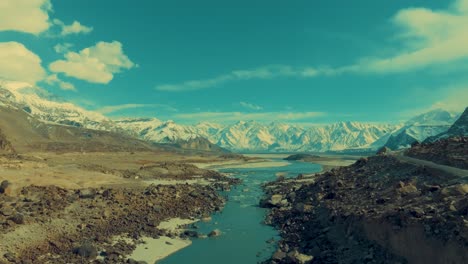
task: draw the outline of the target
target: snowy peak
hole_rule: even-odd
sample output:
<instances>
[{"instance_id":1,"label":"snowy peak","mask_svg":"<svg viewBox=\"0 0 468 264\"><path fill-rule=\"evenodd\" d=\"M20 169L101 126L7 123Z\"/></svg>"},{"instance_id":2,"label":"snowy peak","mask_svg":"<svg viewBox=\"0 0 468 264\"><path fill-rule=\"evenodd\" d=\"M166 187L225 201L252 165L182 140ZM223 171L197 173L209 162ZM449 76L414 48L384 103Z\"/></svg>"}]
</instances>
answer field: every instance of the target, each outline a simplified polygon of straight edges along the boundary
<instances>
[{"instance_id":1,"label":"snowy peak","mask_svg":"<svg viewBox=\"0 0 468 264\"><path fill-rule=\"evenodd\" d=\"M459 115L459 113L451 112L446 110L440 109L437 109L421 114L411 119L407 122L404 124L408 126L415 125L448 125L452 125Z\"/></svg>"},{"instance_id":2,"label":"snowy peak","mask_svg":"<svg viewBox=\"0 0 468 264\"><path fill-rule=\"evenodd\" d=\"M409 120L403 127L392 134L385 145L391 149L395 149L406 148L417 142L422 142L427 139L446 132L456 120L459 114L441 109L437 109L417 116Z\"/></svg>"},{"instance_id":3,"label":"snowy peak","mask_svg":"<svg viewBox=\"0 0 468 264\"><path fill-rule=\"evenodd\" d=\"M4 106L22 109L37 118L44 121L86 128L102 130L112 130L111 120L96 112L89 111L68 102L61 102L41 89L30 85L26 83L10 82L4 82L0 86L0 101Z\"/></svg>"}]
</instances>

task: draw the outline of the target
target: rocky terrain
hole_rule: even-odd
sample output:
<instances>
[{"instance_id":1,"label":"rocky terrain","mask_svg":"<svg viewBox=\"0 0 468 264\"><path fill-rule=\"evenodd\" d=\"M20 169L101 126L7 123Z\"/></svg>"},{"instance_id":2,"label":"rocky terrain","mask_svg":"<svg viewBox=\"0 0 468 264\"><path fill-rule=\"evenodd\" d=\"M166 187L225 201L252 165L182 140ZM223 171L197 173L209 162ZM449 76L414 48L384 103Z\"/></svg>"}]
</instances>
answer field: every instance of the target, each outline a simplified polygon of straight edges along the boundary
<instances>
[{"instance_id":1,"label":"rocky terrain","mask_svg":"<svg viewBox=\"0 0 468 264\"><path fill-rule=\"evenodd\" d=\"M307 177L301 175L297 178L269 183L264 187L267 194L260 205L271 209L265 221L280 230L282 239L279 243L279 249L267 263L465 263L468 256L468 171L462 171L458 177L440 167L420 165L416 160L406 161L397 154L383 151L380 155L361 159L351 166L335 169L325 173ZM466 141L462 142L455 140L444 143L450 150L461 143L466 150ZM433 148L430 152L437 152L438 145L426 145ZM410 152L417 152L419 147L415 146ZM465 153L461 158L467 160Z\"/></svg>"},{"instance_id":2,"label":"rocky terrain","mask_svg":"<svg viewBox=\"0 0 468 264\"><path fill-rule=\"evenodd\" d=\"M167 156L163 157L139 153L122 155L107 153L98 153L86 155L72 153L59 155L43 153L32 155L3 155L0 160L1 173L0 180L0 263L90 263L126 263L128 256L143 236L156 238L162 236L186 238L185 234L173 233L156 228L160 222L173 218L192 219L205 217L223 207L224 199L217 191L227 190L238 181L215 172L201 169L182 161L188 157ZM214 158L201 158L191 157L198 162L209 161ZM112 239L118 235L125 240L118 243ZM117 165L111 166L117 161Z\"/></svg>"},{"instance_id":3,"label":"rocky terrain","mask_svg":"<svg viewBox=\"0 0 468 264\"><path fill-rule=\"evenodd\" d=\"M425 160L431 161L436 163L446 165L463 169L468 169L468 137L452 137L445 140L440 140L430 143L414 144L412 148L411 148L406 151L406 155L412 157L420 159Z\"/></svg>"},{"instance_id":4,"label":"rocky terrain","mask_svg":"<svg viewBox=\"0 0 468 264\"><path fill-rule=\"evenodd\" d=\"M0 263L138 263L128 258L143 237L156 238L160 236L186 238L187 234L169 231L157 227L161 222L175 218L192 219L205 217L223 207L224 199L217 191L226 190L239 181L214 171L199 168L191 163L224 162L228 160L243 160L243 156L227 155L217 149L189 151L180 146L156 144L131 137L122 133L96 130L74 125L65 125L40 120L23 109L1 105L0 113Z\"/></svg>"}]
</instances>

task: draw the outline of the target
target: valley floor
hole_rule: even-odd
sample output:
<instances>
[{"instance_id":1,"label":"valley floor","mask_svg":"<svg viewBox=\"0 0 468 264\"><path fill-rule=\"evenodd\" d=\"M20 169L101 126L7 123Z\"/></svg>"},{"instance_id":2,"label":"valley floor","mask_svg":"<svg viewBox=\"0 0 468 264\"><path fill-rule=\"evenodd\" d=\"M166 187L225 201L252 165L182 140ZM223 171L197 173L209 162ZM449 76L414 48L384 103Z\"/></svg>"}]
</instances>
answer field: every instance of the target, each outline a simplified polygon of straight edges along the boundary
<instances>
[{"instance_id":1,"label":"valley floor","mask_svg":"<svg viewBox=\"0 0 468 264\"><path fill-rule=\"evenodd\" d=\"M160 258L186 245L189 241L180 229L160 225L166 221L173 225L176 218L196 220L207 216L223 207L224 199L218 194L218 190L225 190L238 181L213 171L199 168L189 163L204 163L226 161L222 158L195 156L186 157L168 153L141 152L91 153L69 153L59 154L38 152L25 155L5 155L0 157L0 238L0 263L83 263L92 260L96 263L125 263L127 257L145 258L139 254L131 255L133 250L144 240L148 242L163 241L166 247L159 256ZM154 254L154 260L158 259L158 254Z\"/></svg>"}]
</instances>

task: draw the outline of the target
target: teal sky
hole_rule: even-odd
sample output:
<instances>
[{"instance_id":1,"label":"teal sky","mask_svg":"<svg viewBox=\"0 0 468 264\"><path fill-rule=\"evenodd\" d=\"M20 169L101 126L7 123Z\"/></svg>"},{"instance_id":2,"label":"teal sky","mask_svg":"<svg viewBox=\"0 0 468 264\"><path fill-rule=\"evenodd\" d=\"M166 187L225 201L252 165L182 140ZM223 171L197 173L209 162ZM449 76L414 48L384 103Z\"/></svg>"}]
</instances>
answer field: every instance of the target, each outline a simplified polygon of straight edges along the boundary
<instances>
[{"instance_id":1,"label":"teal sky","mask_svg":"<svg viewBox=\"0 0 468 264\"><path fill-rule=\"evenodd\" d=\"M459 110L468 104L468 1L408 0L377 1L373 0L327 0L305 1L248 0L226 1L204 0L195 1L123 0L1 0L0 8L0 79L29 82L88 109L97 110L111 117L140 116L170 119L183 123L195 123L201 121L228 122L238 120L279 121L297 123L323 123L339 121L397 122L432 108L442 107L451 110Z\"/></svg>"}]
</instances>

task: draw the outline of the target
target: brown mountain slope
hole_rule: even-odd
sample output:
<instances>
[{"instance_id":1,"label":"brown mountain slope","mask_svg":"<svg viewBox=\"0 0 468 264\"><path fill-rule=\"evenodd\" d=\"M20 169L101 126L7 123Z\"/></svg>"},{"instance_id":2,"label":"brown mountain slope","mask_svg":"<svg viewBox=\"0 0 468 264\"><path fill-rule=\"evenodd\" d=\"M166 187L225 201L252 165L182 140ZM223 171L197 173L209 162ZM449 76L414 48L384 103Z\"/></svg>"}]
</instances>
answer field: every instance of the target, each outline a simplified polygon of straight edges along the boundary
<instances>
[{"instance_id":1,"label":"brown mountain slope","mask_svg":"<svg viewBox=\"0 0 468 264\"><path fill-rule=\"evenodd\" d=\"M146 142L111 132L98 131L43 122L38 120L22 110L5 107L0 107L0 128L4 135L0 137L3 145L8 148L13 148L20 153L30 151L54 151L59 152L82 151L135 151L139 150L143 151L156 150L158 146L154 146Z\"/></svg>"}]
</instances>

